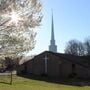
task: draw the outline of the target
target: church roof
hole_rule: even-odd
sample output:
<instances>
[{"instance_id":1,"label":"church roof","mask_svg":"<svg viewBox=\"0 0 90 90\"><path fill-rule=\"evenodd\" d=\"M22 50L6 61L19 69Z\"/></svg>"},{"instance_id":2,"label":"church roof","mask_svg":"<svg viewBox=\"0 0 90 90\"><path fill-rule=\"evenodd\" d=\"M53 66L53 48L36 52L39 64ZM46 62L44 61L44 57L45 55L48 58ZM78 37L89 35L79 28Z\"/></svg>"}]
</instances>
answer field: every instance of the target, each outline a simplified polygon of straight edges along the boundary
<instances>
[{"instance_id":1,"label":"church roof","mask_svg":"<svg viewBox=\"0 0 90 90\"><path fill-rule=\"evenodd\" d=\"M49 54L51 54L63 59L67 61L71 62L75 64L78 64L84 67L89 68L90 68L90 63L87 62L90 61L90 56L86 57L88 56L77 56L69 54L60 53L56 53L48 51L45 51L40 54L36 56L36 57L46 53ZM83 57L84 57L84 58L83 59Z\"/></svg>"},{"instance_id":2,"label":"church roof","mask_svg":"<svg viewBox=\"0 0 90 90\"><path fill-rule=\"evenodd\" d=\"M61 61L61 58L74 64L77 64L81 66L86 68L90 68L90 63L87 62L90 61L89 58L90 60L90 56L86 57L88 56L77 56L68 54L56 53L48 51L45 51L43 52L38 55L37 55L32 59L31 59L24 63L22 64L28 63L30 61L34 60L34 59L46 54L48 54L46 55L52 54L52 55L57 57L60 58Z\"/></svg>"}]
</instances>

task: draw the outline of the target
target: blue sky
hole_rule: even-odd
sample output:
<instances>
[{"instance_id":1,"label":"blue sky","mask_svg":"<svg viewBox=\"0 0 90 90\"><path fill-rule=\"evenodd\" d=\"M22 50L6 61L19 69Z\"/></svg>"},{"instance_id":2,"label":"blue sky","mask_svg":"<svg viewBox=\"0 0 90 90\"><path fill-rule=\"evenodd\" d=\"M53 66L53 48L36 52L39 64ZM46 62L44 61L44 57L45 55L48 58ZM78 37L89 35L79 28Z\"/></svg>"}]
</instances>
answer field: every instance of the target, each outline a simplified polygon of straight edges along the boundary
<instances>
[{"instance_id":1,"label":"blue sky","mask_svg":"<svg viewBox=\"0 0 90 90\"><path fill-rule=\"evenodd\" d=\"M36 42L35 48L31 51L31 54L37 54L42 52L46 50L48 50L48 45L50 44L51 32L51 18L52 14L51 9L53 9L54 19L54 25L55 35L56 43L58 47L58 52L63 53L66 45L69 40L76 39L83 42L89 35L90 37L90 0L42 0L43 8L42 12L43 14L43 19L41 23L41 25L38 29L37 31Z\"/></svg>"}]
</instances>

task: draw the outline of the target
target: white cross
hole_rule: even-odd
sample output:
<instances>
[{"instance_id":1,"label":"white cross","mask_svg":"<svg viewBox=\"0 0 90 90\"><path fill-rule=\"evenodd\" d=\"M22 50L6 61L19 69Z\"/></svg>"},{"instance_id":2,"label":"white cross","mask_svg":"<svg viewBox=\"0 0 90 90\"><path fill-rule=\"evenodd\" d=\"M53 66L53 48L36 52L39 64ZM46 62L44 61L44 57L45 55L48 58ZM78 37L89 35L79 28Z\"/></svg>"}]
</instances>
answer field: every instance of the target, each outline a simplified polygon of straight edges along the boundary
<instances>
[{"instance_id":1,"label":"white cross","mask_svg":"<svg viewBox=\"0 0 90 90\"><path fill-rule=\"evenodd\" d=\"M45 74L47 74L47 62L48 58L46 54L44 58L45 62Z\"/></svg>"}]
</instances>

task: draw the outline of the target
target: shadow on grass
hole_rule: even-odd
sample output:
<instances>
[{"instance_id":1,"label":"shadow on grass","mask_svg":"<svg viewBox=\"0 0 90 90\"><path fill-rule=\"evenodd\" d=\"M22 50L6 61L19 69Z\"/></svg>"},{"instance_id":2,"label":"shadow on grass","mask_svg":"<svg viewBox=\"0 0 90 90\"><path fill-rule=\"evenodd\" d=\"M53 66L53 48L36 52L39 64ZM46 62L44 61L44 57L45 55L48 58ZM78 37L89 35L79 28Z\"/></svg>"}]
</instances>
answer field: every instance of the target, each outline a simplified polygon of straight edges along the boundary
<instances>
[{"instance_id":1,"label":"shadow on grass","mask_svg":"<svg viewBox=\"0 0 90 90\"><path fill-rule=\"evenodd\" d=\"M3 81L1 82L0 83L3 84L12 85L10 84L12 83Z\"/></svg>"},{"instance_id":2,"label":"shadow on grass","mask_svg":"<svg viewBox=\"0 0 90 90\"><path fill-rule=\"evenodd\" d=\"M88 81L85 79L86 80L73 78L72 79L70 78L57 78L44 76L30 75L18 75L18 76L30 79L35 80L43 81L47 82L60 84L65 85L78 86L82 87L83 86L90 86L90 82L89 84L90 81Z\"/></svg>"}]
</instances>

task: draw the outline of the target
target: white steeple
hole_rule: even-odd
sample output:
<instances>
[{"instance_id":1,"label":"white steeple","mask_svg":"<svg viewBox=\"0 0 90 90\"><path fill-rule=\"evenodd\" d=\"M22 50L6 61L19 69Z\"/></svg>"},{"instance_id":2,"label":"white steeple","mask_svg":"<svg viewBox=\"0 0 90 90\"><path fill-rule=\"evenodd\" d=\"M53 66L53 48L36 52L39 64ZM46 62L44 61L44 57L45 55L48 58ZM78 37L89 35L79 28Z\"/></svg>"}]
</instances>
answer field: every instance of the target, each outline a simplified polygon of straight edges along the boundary
<instances>
[{"instance_id":1,"label":"white steeple","mask_svg":"<svg viewBox=\"0 0 90 90\"><path fill-rule=\"evenodd\" d=\"M54 25L53 16L53 12L52 15L52 19L51 32L51 38L50 42L49 51L53 52L57 52L57 45L56 47L55 43L54 30Z\"/></svg>"}]
</instances>

